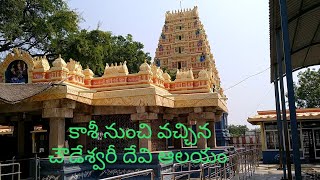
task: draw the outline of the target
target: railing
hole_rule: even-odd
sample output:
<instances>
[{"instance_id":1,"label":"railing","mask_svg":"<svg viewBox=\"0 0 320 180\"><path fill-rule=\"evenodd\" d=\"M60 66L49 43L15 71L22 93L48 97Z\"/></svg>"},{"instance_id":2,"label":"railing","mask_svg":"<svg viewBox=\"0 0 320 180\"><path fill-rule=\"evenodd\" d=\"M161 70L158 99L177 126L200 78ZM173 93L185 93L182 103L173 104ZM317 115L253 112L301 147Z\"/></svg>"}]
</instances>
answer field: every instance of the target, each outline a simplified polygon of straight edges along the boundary
<instances>
[{"instance_id":1,"label":"railing","mask_svg":"<svg viewBox=\"0 0 320 180\"><path fill-rule=\"evenodd\" d=\"M242 179L246 179L254 174L255 170L256 165L257 167L258 161L258 154L257 149L249 149L251 150L240 149L239 151L234 154L228 156L228 160L226 163L204 164L208 166L204 169L208 168L208 175L206 175L204 179L209 179L209 180L213 178L216 179L231 179L235 178ZM214 170L212 174L211 169L215 169Z\"/></svg>"},{"instance_id":2,"label":"railing","mask_svg":"<svg viewBox=\"0 0 320 180\"><path fill-rule=\"evenodd\" d=\"M171 179L178 179L184 176L188 175L188 179L190 179L190 175L193 173L199 172L200 173L200 177L204 176L202 175L203 171L202 165L199 165L202 167L198 170L196 170L182 171L178 172L164 173L161 174L161 180L165 179L164 178L164 176L170 175L172 176L173 174L173 178ZM177 175L181 175L177 177L174 176Z\"/></svg>"},{"instance_id":3,"label":"railing","mask_svg":"<svg viewBox=\"0 0 320 180\"><path fill-rule=\"evenodd\" d=\"M199 173L200 180L204 175L205 169L207 168L206 163L204 164L199 163L195 163L191 161L186 161L188 162L180 163L174 163L173 166L173 172L163 173L161 173L161 180L163 180L165 176L172 176L172 179L179 179L183 177L188 176L188 180L189 178L190 180L191 174L195 173ZM191 170L192 164L199 164L199 166L200 168L195 170ZM184 168L187 164L188 169L187 171L183 171L183 166ZM213 156L209 156L209 160L215 159L217 158ZM206 160L207 157L203 158L200 160ZM180 167L180 171L176 171L176 169L179 169ZM199 160L198 158L197 160Z\"/></svg>"},{"instance_id":4,"label":"railing","mask_svg":"<svg viewBox=\"0 0 320 180\"><path fill-rule=\"evenodd\" d=\"M260 154L258 149L251 149L247 150L243 149L239 149L235 154L228 155L228 161L225 163L220 163L216 161L216 163L203 163L199 164L199 169L191 170L191 166L192 162L190 161L183 163L175 163L173 166L173 172L163 173L161 175L161 180L163 180L165 176L172 176L173 180L179 179L186 176L190 179L192 173L199 173L199 177L201 180L205 180L218 179L223 180L237 178L246 179L254 174L256 166L258 165L259 159L259 154ZM183 171L182 167L188 165L188 171ZM181 167L179 171L175 171L177 167ZM208 158L214 158L212 156Z\"/></svg>"},{"instance_id":5,"label":"railing","mask_svg":"<svg viewBox=\"0 0 320 180\"><path fill-rule=\"evenodd\" d=\"M154 173L153 169L146 169L148 170L144 170L131 173L120 175L112 177L101 179L99 180L118 180L125 179L138 176L151 174L151 180L154 180Z\"/></svg>"},{"instance_id":6,"label":"railing","mask_svg":"<svg viewBox=\"0 0 320 180\"><path fill-rule=\"evenodd\" d=\"M15 163L1 164L0 162L0 180L1 180L3 176L9 176L11 175L13 180L14 176L15 175L19 176L18 177L18 180L20 180L20 173L21 175L20 169L20 165L19 163ZM2 174L2 168L5 167L9 167L12 166L14 170L14 166L18 166L18 171L16 172L12 171L14 172L10 173Z\"/></svg>"},{"instance_id":7,"label":"railing","mask_svg":"<svg viewBox=\"0 0 320 180\"><path fill-rule=\"evenodd\" d=\"M2 164L19 164L18 170L19 174L19 178L25 176L30 177L35 180L40 180L40 159L36 154L34 158L30 158L16 159L15 155L11 160L9 160L3 161ZM16 166L12 166L11 171L12 172L7 175L12 175L12 180L16 179L15 178L15 172L17 167ZM34 161L34 170L35 171L31 170L35 173L29 174L29 169L31 161ZM29 168L24 172L23 170L23 165L24 165ZM9 168L8 170L7 168L6 172L10 172ZM0 172L0 180L1 180L1 170ZM1 161L0 163L1 165ZM22 172L21 170L22 168ZM27 174L24 174L25 173Z\"/></svg>"}]
</instances>

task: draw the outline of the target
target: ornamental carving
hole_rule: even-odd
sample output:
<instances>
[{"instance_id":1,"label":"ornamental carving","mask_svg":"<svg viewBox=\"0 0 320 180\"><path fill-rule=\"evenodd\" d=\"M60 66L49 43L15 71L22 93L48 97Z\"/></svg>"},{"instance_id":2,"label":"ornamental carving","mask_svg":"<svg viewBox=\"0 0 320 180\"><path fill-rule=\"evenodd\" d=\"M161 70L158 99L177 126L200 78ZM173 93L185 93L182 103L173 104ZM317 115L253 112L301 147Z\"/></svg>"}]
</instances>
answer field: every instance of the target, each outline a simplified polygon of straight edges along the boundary
<instances>
[{"instance_id":1,"label":"ornamental carving","mask_svg":"<svg viewBox=\"0 0 320 180\"><path fill-rule=\"evenodd\" d=\"M25 72L27 75L23 77L28 79L25 80L25 82L32 83L32 73L31 73L34 67L34 61L30 54L28 52L15 48L13 49L13 53L9 53L4 60L4 61L0 63L0 82L5 82L8 77L7 78L5 77L10 75L8 74L12 74L18 76L23 73L19 73L18 71L23 71L24 68L27 71ZM15 66L14 64L15 62L13 61L20 61L22 62L17 62Z\"/></svg>"},{"instance_id":2,"label":"ornamental carving","mask_svg":"<svg viewBox=\"0 0 320 180\"><path fill-rule=\"evenodd\" d=\"M46 56L42 57L35 57L34 60L34 67L33 72L45 72L49 70L50 68L50 66L46 57Z\"/></svg>"},{"instance_id":3,"label":"ornamental carving","mask_svg":"<svg viewBox=\"0 0 320 180\"><path fill-rule=\"evenodd\" d=\"M120 76L127 76L129 74L128 69L126 64L127 62L125 61L124 63L120 62L120 63L118 66L116 62L115 64L112 63L110 67L108 63L107 63L105 68L103 77L107 77Z\"/></svg>"}]
</instances>

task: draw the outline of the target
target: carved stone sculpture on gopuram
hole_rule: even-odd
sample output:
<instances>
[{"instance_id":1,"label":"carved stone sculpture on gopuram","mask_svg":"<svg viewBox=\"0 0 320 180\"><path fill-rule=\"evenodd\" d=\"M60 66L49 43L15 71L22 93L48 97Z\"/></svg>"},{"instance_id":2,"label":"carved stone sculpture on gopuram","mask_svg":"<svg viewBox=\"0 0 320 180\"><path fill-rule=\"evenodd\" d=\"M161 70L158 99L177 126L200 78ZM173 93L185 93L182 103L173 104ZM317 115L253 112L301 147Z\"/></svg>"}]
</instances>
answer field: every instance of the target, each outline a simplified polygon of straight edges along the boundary
<instances>
[{"instance_id":1,"label":"carved stone sculpture on gopuram","mask_svg":"<svg viewBox=\"0 0 320 180\"><path fill-rule=\"evenodd\" d=\"M172 72L176 72L176 69L192 69L193 74L196 79L199 72L203 69L208 70L208 76L213 79L216 85L220 87L220 80L218 72L215 65L215 60L213 56L210 51L210 46L205 32L204 27L199 18L198 12L198 8L194 7L193 9L185 9L172 12L168 11L165 16L165 22L161 33L156 51L155 61L157 66L164 68Z\"/></svg>"}]
</instances>

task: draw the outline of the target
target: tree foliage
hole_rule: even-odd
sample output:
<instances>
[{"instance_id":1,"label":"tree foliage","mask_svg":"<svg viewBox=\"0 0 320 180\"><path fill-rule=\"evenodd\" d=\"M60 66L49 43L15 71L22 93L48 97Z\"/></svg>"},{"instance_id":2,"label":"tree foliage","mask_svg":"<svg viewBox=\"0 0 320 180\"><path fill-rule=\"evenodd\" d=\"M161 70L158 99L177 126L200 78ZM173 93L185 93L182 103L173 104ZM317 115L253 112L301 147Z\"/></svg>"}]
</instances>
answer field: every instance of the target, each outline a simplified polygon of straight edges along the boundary
<instances>
[{"instance_id":1,"label":"tree foliage","mask_svg":"<svg viewBox=\"0 0 320 180\"><path fill-rule=\"evenodd\" d=\"M88 66L92 69L95 74L100 76L103 74L106 63L110 64L115 63L119 64L121 62L127 61L128 69L130 73L134 73L138 72L141 64L147 59L149 63L151 59L148 53L144 53L143 48L143 44L139 42L133 41L132 35L129 34L125 37L121 36L113 36L110 32L106 32L99 30L91 30L93 31L82 30L80 33L74 34L70 36L60 45L55 47L54 50L57 53L62 54L63 57L68 59L72 58L80 62L84 67Z\"/></svg>"},{"instance_id":2,"label":"tree foliage","mask_svg":"<svg viewBox=\"0 0 320 180\"><path fill-rule=\"evenodd\" d=\"M245 125L231 125L228 127L229 133L233 136L240 136L245 135L245 131L246 132L249 130L247 126Z\"/></svg>"},{"instance_id":3,"label":"tree foliage","mask_svg":"<svg viewBox=\"0 0 320 180\"><path fill-rule=\"evenodd\" d=\"M148 53L143 52L144 47L142 43L133 40L133 36L129 34L125 37L112 35L112 33L99 30L80 30L78 24L81 18L77 13L69 9L64 0L0 0L1 11L0 12L0 52L4 53L15 48L20 48L28 52L32 55L46 55L50 62L61 54L65 60L73 59L80 62L84 67L89 66L97 76L103 74L106 63L118 63L126 61L130 73L134 73L139 71L139 66L147 59L149 63L151 59Z\"/></svg>"},{"instance_id":4,"label":"tree foliage","mask_svg":"<svg viewBox=\"0 0 320 180\"><path fill-rule=\"evenodd\" d=\"M170 76L172 81L174 81L176 78L176 71L172 71L168 70L169 69L165 67L161 69L163 70L163 71L168 73Z\"/></svg>"},{"instance_id":5,"label":"tree foliage","mask_svg":"<svg viewBox=\"0 0 320 180\"><path fill-rule=\"evenodd\" d=\"M78 28L79 17L77 13L69 9L64 0L0 0L0 52L5 52L13 48L17 47L27 51L32 54L43 53L48 53L51 49L51 45L55 45L59 44L61 40L73 33L77 32Z\"/></svg>"},{"instance_id":6,"label":"tree foliage","mask_svg":"<svg viewBox=\"0 0 320 180\"><path fill-rule=\"evenodd\" d=\"M317 70L313 69L312 70L308 68L307 70L303 72L299 72L298 77L298 83L294 84L295 93L295 97L296 103L298 108L320 108L320 69Z\"/></svg>"}]
</instances>

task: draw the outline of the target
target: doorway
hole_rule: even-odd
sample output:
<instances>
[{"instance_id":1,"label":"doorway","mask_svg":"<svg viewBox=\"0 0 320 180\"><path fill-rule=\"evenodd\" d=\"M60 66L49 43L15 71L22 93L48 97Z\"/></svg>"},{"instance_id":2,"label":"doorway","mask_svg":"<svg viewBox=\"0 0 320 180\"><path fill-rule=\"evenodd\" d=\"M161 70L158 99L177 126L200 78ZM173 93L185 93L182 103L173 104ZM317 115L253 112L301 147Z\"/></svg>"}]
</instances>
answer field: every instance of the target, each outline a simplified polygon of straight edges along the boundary
<instances>
[{"instance_id":1,"label":"doorway","mask_svg":"<svg viewBox=\"0 0 320 180\"><path fill-rule=\"evenodd\" d=\"M314 139L314 147L315 159L320 159L320 130L319 128L317 129L313 129Z\"/></svg>"},{"instance_id":2,"label":"doorway","mask_svg":"<svg viewBox=\"0 0 320 180\"><path fill-rule=\"evenodd\" d=\"M313 130L311 129L304 129L302 130L303 150L305 159L311 161L309 162L313 162L315 159L315 152L314 145Z\"/></svg>"}]
</instances>

